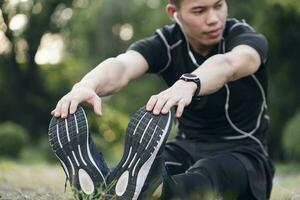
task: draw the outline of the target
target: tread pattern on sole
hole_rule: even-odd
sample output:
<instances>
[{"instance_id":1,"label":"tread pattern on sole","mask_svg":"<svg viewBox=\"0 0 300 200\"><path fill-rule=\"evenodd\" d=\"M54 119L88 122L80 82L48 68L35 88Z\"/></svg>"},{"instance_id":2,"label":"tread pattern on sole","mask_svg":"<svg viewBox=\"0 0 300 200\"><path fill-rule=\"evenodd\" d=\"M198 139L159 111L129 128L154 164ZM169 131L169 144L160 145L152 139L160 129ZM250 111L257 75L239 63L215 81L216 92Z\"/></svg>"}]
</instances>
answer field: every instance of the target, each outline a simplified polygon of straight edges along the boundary
<instances>
[{"instance_id":1,"label":"tread pattern on sole","mask_svg":"<svg viewBox=\"0 0 300 200\"><path fill-rule=\"evenodd\" d=\"M89 142L89 138L88 123L86 115L82 107L79 106L76 112L73 114L68 115L66 119L53 117L52 118L49 125L49 141L51 149L59 160L63 168L66 175L69 180L71 185L75 187L79 190L83 189L80 184L79 175L79 170L84 170L92 180L94 188L99 186L104 183L106 187L106 180L104 175L98 167L92 154L90 149Z\"/></svg>"},{"instance_id":2,"label":"tread pattern on sole","mask_svg":"<svg viewBox=\"0 0 300 200\"><path fill-rule=\"evenodd\" d=\"M116 194L117 199L127 200L137 199L139 195L156 155L166 140L169 134L172 122L172 117L170 112L166 115L154 115L150 112L147 112L144 106L134 115L129 123L126 133L124 152L123 157L115 169L108 178L108 182L116 184L111 192ZM121 187L120 191L118 191L118 187ZM122 181L122 184L118 184Z\"/></svg>"}]
</instances>

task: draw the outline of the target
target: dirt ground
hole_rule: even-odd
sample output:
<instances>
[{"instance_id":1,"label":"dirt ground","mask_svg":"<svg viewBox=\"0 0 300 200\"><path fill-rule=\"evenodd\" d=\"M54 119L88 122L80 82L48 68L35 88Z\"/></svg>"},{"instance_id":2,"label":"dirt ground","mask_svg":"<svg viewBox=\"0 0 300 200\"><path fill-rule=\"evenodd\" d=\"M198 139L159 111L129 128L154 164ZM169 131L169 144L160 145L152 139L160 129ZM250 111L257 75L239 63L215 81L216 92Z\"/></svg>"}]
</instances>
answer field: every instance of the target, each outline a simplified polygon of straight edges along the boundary
<instances>
[{"instance_id":1,"label":"dirt ground","mask_svg":"<svg viewBox=\"0 0 300 200\"><path fill-rule=\"evenodd\" d=\"M65 176L59 166L50 166L42 164L35 165L19 164L12 162L0 162L0 200L49 200L70 199L71 191L64 192L64 188Z\"/></svg>"}]
</instances>

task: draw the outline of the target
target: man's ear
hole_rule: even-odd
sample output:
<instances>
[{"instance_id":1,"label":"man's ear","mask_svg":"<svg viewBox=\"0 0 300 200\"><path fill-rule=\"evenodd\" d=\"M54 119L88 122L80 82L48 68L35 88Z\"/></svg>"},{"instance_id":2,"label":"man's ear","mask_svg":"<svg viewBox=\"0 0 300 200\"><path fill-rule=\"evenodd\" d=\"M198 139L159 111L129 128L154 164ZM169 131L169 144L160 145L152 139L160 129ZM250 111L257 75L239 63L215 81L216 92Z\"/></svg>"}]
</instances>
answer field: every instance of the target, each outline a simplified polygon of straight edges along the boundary
<instances>
[{"instance_id":1,"label":"man's ear","mask_svg":"<svg viewBox=\"0 0 300 200\"><path fill-rule=\"evenodd\" d=\"M169 17L172 21L175 21L174 16L174 15L177 11L177 9L175 5L171 4L167 4L166 9L166 11Z\"/></svg>"}]
</instances>

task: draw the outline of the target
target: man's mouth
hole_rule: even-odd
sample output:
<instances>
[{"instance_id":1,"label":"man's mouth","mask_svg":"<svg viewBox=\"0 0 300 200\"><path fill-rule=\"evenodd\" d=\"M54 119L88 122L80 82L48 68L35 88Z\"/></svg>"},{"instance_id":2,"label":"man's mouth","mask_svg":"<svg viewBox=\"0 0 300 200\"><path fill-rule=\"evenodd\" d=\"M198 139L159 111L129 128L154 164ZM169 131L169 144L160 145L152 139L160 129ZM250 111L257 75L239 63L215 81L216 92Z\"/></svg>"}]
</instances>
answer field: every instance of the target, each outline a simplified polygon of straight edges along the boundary
<instances>
[{"instance_id":1,"label":"man's mouth","mask_svg":"<svg viewBox=\"0 0 300 200\"><path fill-rule=\"evenodd\" d=\"M211 31L205 32L205 36L206 34L209 38L213 39L218 37L218 35L219 37L222 31L222 28L218 28L216 29L215 29Z\"/></svg>"}]
</instances>

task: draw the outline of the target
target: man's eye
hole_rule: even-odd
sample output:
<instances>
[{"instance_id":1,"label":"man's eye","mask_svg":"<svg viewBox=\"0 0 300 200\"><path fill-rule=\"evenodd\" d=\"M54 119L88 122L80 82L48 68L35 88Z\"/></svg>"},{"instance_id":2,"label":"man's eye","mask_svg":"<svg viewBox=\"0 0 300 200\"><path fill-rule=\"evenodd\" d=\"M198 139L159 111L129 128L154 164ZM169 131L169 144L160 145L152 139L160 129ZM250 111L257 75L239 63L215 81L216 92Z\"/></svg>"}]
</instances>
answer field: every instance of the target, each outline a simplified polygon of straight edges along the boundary
<instances>
[{"instance_id":1,"label":"man's eye","mask_svg":"<svg viewBox=\"0 0 300 200\"><path fill-rule=\"evenodd\" d=\"M201 10L196 10L192 13L197 14L201 14L205 11Z\"/></svg>"},{"instance_id":2,"label":"man's eye","mask_svg":"<svg viewBox=\"0 0 300 200\"><path fill-rule=\"evenodd\" d=\"M223 3L218 3L215 7L215 8L220 9L223 5Z\"/></svg>"}]
</instances>

